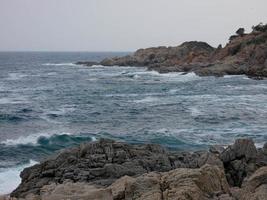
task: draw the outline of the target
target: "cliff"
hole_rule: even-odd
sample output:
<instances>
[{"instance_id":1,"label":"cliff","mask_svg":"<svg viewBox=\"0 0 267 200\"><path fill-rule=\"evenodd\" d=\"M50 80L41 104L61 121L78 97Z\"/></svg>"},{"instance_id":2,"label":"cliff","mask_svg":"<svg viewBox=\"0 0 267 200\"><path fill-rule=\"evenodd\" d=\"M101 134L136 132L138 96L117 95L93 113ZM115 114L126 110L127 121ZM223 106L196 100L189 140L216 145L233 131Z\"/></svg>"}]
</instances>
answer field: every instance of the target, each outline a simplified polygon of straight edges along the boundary
<instances>
[{"instance_id":1,"label":"cliff","mask_svg":"<svg viewBox=\"0 0 267 200\"><path fill-rule=\"evenodd\" d=\"M186 42L176 47L157 47L137 50L133 55L128 55L128 56L105 59L97 64L107 66L142 66L146 67L150 70L155 70L161 73L172 72L194 72L201 76L207 76L214 75L212 76L235 75L245 75L256 78L267 77L267 25L260 24L257 26L253 27L253 31L249 34L245 34L243 29L239 29L236 35L231 36L228 44L223 48L220 44L217 49L210 46L210 45L204 42L190 41L192 42ZM90 62L80 62L76 63L90 66L94 65L98 63Z\"/></svg>"},{"instance_id":2,"label":"cliff","mask_svg":"<svg viewBox=\"0 0 267 200\"><path fill-rule=\"evenodd\" d=\"M110 140L102 139L100 141L89 143L85 143L75 148L67 149L52 157L32 167L24 169L21 174L22 182L16 190L10 195L15 198L26 199L48 199L46 200L60 199L129 200L172 200L176 199L187 200L254 200L258 199L265 200L267 197L267 142L263 148L257 149L252 140L246 139L242 139L236 140L234 144L226 148L219 146L212 146L209 151L187 152L170 152L158 145L151 144L145 145L131 145Z\"/></svg>"}]
</instances>

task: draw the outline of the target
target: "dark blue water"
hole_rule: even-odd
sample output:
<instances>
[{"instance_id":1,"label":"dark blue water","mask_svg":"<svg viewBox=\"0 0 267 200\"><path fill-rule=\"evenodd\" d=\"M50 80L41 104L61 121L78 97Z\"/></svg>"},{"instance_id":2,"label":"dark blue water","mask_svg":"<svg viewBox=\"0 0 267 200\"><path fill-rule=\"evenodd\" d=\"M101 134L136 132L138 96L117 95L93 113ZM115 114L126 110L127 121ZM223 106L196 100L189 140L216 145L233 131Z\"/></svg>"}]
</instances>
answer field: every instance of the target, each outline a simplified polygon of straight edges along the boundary
<instances>
[{"instance_id":1,"label":"dark blue water","mask_svg":"<svg viewBox=\"0 0 267 200\"><path fill-rule=\"evenodd\" d=\"M82 142L96 140L102 137L111 138L132 143L160 143L168 148L184 150L204 149L213 144L230 144L235 138L244 137L252 137L259 146L267 141L267 80L258 81L249 79L244 76L228 76L223 78L207 77L199 77L193 74L184 75L177 73L165 74L161 75L156 72L149 72L144 68L122 67L107 67L95 66L90 68L76 65L71 63L86 60L99 61L106 57L110 57L123 55L126 53L0 53L0 194L10 192L19 182L18 174L24 167L32 164L60 149L78 144Z\"/></svg>"}]
</instances>

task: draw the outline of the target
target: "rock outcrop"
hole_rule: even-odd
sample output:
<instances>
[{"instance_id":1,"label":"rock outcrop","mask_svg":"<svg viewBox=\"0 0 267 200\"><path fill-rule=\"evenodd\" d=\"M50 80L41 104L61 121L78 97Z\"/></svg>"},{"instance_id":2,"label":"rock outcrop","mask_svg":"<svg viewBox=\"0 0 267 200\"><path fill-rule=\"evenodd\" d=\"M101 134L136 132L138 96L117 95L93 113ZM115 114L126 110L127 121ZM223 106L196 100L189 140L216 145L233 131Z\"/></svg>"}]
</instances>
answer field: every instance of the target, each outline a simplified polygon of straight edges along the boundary
<instances>
[{"instance_id":1,"label":"rock outcrop","mask_svg":"<svg viewBox=\"0 0 267 200\"><path fill-rule=\"evenodd\" d=\"M166 151L165 149L158 145L153 144L143 145L130 145L105 139L102 139L98 142L81 144L79 147L65 150L58 155L30 168L26 168L21 174L22 182L18 188L12 193L13 196L20 197L25 197L28 193L39 194L41 188L45 185L53 183L62 183L66 181L79 182L89 182L98 185L109 185L119 178L126 175L131 176L137 176L148 172L155 171L161 172L183 167L184 168L197 168L207 163L216 163L222 167L223 165L217 156L213 156L212 160L205 157L204 152L197 152L193 153L187 152L180 152L174 153Z\"/></svg>"},{"instance_id":2,"label":"rock outcrop","mask_svg":"<svg viewBox=\"0 0 267 200\"><path fill-rule=\"evenodd\" d=\"M239 199L246 200L267 200L267 167L263 167L259 169L255 172L255 173L245 180L243 184L242 183L242 188L240 192L240 196Z\"/></svg>"},{"instance_id":3,"label":"rock outcrop","mask_svg":"<svg viewBox=\"0 0 267 200\"><path fill-rule=\"evenodd\" d=\"M242 28L238 30L236 35L230 37L230 41L224 48L220 45L216 49L204 42L190 41L192 42L186 42L176 47L157 47L137 50L133 55L128 55L128 56L105 59L98 64L106 66L142 66L146 67L150 70L155 70L161 73L172 72L194 72L201 76L210 76L239 75L246 75L250 77L257 78L267 77L267 25L259 25L254 27L252 32L248 34L244 33ZM96 62L79 62L79 64L90 66L97 64Z\"/></svg>"},{"instance_id":4,"label":"rock outcrop","mask_svg":"<svg viewBox=\"0 0 267 200\"><path fill-rule=\"evenodd\" d=\"M235 186L241 186L242 182L245 177L250 175L256 170L256 166L257 150L252 140L244 139L237 139L234 144L230 146L224 151L220 154L220 157L224 164L225 169L227 178L230 185Z\"/></svg>"},{"instance_id":5,"label":"rock outcrop","mask_svg":"<svg viewBox=\"0 0 267 200\"><path fill-rule=\"evenodd\" d=\"M257 149L251 139L239 139L232 145L227 148L216 146L211 147L209 151L187 152L170 152L158 145L132 145L105 139L99 141L82 144L78 147L62 151L57 155L46 160L37 165L26 169L21 173L22 181L21 185L10 195L16 198L53 200L54 199L89 199L102 200L106 199L123 200L170 200L174 199L189 200L248 200L265 199L267 195L267 172L266 168L267 152L267 142L262 149Z\"/></svg>"}]
</instances>

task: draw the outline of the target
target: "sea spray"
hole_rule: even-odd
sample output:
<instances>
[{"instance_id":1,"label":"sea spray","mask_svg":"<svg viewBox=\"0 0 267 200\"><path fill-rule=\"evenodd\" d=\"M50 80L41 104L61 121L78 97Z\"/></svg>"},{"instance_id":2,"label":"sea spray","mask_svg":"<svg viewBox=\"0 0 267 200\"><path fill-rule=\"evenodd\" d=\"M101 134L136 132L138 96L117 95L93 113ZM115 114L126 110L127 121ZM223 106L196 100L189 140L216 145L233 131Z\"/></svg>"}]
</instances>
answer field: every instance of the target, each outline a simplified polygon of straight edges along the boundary
<instances>
[{"instance_id":1,"label":"sea spray","mask_svg":"<svg viewBox=\"0 0 267 200\"><path fill-rule=\"evenodd\" d=\"M23 169L34 165L39 163L33 160L29 160L27 163L9 168L0 168L0 195L7 194L8 194L14 190L20 183L21 180L19 174L20 176L20 173Z\"/></svg>"}]
</instances>

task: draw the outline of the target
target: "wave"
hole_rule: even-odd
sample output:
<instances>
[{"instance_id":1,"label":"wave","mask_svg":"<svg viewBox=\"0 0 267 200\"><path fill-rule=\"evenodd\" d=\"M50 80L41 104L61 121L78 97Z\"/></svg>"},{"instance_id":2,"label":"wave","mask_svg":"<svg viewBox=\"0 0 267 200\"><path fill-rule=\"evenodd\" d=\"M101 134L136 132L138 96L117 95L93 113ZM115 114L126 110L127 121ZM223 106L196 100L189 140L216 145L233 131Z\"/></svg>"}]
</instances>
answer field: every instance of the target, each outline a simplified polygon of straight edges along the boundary
<instances>
[{"instance_id":1,"label":"wave","mask_svg":"<svg viewBox=\"0 0 267 200\"><path fill-rule=\"evenodd\" d=\"M202 111L197 107L194 106L189 108L189 112L190 112L192 117L197 117L203 115Z\"/></svg>"},{"instance_id":2,"label":"wave","mask_svg":"<svg viewBox=\"0 0 267 200\"><path fill-rule=\"evenodd\" d=\"M245 77L245 75L224 75L223 78L232 78L241 77Z\"/></svg>"},{"instance_id":3,"label":"wave","mask_svg":"<svg viewBox=\"0 0 267 200\"><path fill-rule=\"evenodd\" d=\"M40 136L40 134L32 135L25 138L19 138L16 140L8 140L0 143L0 194L10 193L18 185L20 181L19 177L19 173L26 167L33 165L60 150L71 147L76 146L84 142L96 141L97 137L94 135L87 135L85 134L81 135L57 134L49 136ZM29 160L33 160L30 163Z\"/></svg>"},{"instance_id":4,"label":"wave","mask_svg":"<svg viewBox=\"0 0 267 200\"><path fill-rule=\"evenodd\" d=\"M149 103L159 101L159 98L150 96L146 97L142 99L138 100L134 100L135 103Z\"/></svg>"},{"instance_id":5,"label":"wave","mask_svg":"<svg viewBox=\"0 0 267 200\"><path fill-rule=\"evenodd\" d=\"M0 104L25 104L30 102L25 97L21 96L19 96L21 97L17 96L19 97L8 97L0 98Z\"/></svg>"},{"instance_id":6,"label":"wave","mask_svg":"<svg viewBox=\"0 0 267 200\"><path fill-rule=\"evenodd\" d=\"M20 73L9 73L7 78L5 79L8 80L19 80L23 78L28 76L28 75Z\"/></svg>"},{"instance_id":7,"label":"wave","mask_svg":"<svg viewBox=\"0 0 267 200\"><path fill-rule=\"evenodd\" d=\"M45 63L41 65L45 66L79 66L77 64L73 63Z\"/></svg>"},{"instance_id":8,"label":"wave","mask_svg":"<svg viewBox=\"0 0 267 200\"><path fill-rule=\"evenodd\" d=\"M0 167L10 167L10 162L16 165L21 164L30 159L36 160L38 161L43 158L48 156L61 149L62 149L78 145L83 142L97 141L96 135L84 134L75 134L73 135L69 133L62 133L60 134L55 134L51 135L47 134L37 134L31 135L24 137L20 137L16 139L9 139L0 143L0 161L1 159Z\"/></svg>"},{"instance_id":9,"label":"wave","mask_svg":"<svg viewBox=\"0 0 267 200\"><path fill-rule=\"evenodd\" d=\"M26 121L27 119L25 117L11 114L0 114L0 122L17 122Z\"/></svg>"},{"instance_id":10,"label":"wave","mask_svg":"<svg viewBox=\"0 0 267 200\"><path fill-rule=\"evenodd\" d=\"M16 139L8 139L4 141L3 140L0 144L3 144L8 146L19 145L25 145L29 144L34 145L38 145L40 139L43 138L47 138L54 137L62 135L70 135L72 134L68 133L62 132L64 133L54 134L53 135L46 133L42 133L31 135L26 136L22 136Z\"/></svg>"},{"instance_id":11,"label":"wave","mask_svg":"<svg viewBox=\"0 0 267 200\"><path fill-rule=\"evenodd\" d=\"M0 168L0 195L8 194L14 190L20 183L21 181L20 176L19 176L21 171L25 168L32 166L39 163L33 160L29 160L28 163L23 164L15 167L7 168Z\"/></svg>"},{"instance_id":12,"label":"wave","mask_svg":"<svg viewBox=\"0 0 267 200\"><path fill-rule=\"evenodd\" d=\"M144 68L145 70L136 69L138 70L134 72L124 72L120 74L131 78L137 79L143 76L152 76L160 78L167 79L171 81L178 81L185 82L189 81L198 80L202 78L198 76L193 72L185 74L182 72L178 72L160 73L154 70L150 71L145 68Z\"/></svg>"}]
</instances>

